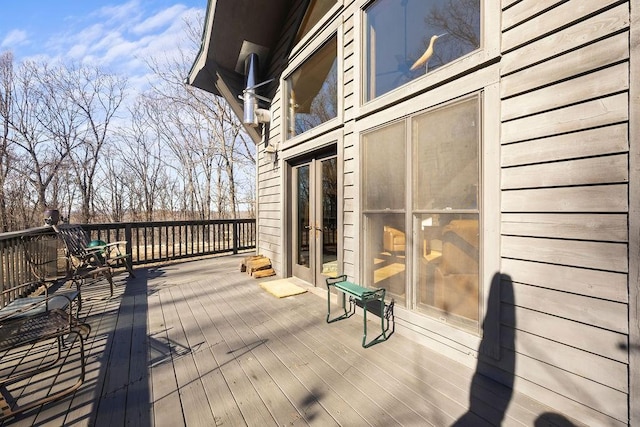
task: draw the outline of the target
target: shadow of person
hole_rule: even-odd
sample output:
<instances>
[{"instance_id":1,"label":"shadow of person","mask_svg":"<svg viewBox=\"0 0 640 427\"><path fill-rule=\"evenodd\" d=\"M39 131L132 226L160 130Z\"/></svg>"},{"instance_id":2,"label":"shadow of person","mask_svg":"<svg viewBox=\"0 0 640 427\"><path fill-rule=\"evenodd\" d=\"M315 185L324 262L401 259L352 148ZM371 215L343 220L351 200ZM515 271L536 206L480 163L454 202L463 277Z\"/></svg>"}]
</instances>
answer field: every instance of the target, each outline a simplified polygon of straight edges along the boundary
<instances>
[{"instance_id":1,"label":"shadow of person","mask_svg":"<svg viewBox=\"0 0 640 427\"><path fill-rule=\"evenodd\" d=\"M546 412L539 415L534 422L534 427L574 427L575 425L569 420L563 416L559 414L550 412Z\"/></svg>"},{"instance_id":2,"label":"shadow of person","mask_svg":"<svg viewBox=\"0 0 640 427\"><path fill-rule=\"evenodd\" d=\"M515 298L512 281L510 276L498 272L493 275L490 288L485 316L482 324L483 334L479 348L476 369L473 376L470 389L469 406L468 411L451 425L457 427L476 426L480 424L501 425L504 418L513 393L515 365L515 330ZM507 319L513 323L513 328L501 328L502 319Z\"/></svg>"}]
</instances>

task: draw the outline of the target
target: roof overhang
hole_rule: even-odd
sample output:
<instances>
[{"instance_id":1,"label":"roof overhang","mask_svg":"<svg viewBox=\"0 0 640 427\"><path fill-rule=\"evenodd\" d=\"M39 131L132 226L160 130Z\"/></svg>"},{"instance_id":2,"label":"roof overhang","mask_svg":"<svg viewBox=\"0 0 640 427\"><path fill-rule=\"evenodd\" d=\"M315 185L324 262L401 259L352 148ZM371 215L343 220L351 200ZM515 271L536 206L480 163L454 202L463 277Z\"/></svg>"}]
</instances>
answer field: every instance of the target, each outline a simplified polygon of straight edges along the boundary
<instances>
[{"instance_id":1,"label":"roof overhang","mask_svg":"<svg viewBox=\"0 0 640 427\"><path fill-rule=\"evenodd\" d=\"M243 118L243 106L240 100L244 87L244 60L249 53L258 53L260 66L259 77L264 82L272 58L272 54L282 32L283 26L290 8L294 0L209 0L206 15L201 46L187 78L188 84L225 98L239 118ZM255 142L259 142L261 138L256 128L246 126L247 131Z\"/></svg>"}]
</instances>

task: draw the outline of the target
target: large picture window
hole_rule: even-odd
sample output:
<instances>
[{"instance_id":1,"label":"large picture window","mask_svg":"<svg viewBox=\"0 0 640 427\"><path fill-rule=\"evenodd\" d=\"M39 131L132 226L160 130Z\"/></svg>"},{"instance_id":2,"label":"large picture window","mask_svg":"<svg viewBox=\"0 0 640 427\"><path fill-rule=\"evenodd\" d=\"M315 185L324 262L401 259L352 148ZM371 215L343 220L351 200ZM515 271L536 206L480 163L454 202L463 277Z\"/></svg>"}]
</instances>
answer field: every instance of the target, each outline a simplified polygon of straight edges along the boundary
<instances>
[{"instance_id":1,"label":"large picture window","mask_svg":"<svg viewBox=\"0 0 640 427\"><path fill-rule=\"evenodd\" d=\"M338 103L337 37L334 36L286 79L287 97L287 137L292 138L334 118L337 117Z\"/></svg>"},{"instance_id":2,"label":"large picture window","mask_svg":"<svg viewBox=\"0 0 640 427\"><path fill-rule=\"evenodd\" d=\"M364 241L364 272L367 283L372 283L374 287L385 287L397 302L451 324L470 330L478 330L480 295L479 283L480 237L480 124L480 97L474 96L366 133L362 136ZM411 155L407 163L407 149ZM414 261L407 264L407 256Z\"/></svg>"},{"instance_id":3,"label":"large picture window","mask_svg":"<svg viewBox=\"0 0 640 427\"><path fill-rule=\"evenodd\" d=\"M380 96L463 56L479 48L481 44L481 0L376 0L365 9L366 55L364 101L368 101Z\"/></svg>"}]
</instances>

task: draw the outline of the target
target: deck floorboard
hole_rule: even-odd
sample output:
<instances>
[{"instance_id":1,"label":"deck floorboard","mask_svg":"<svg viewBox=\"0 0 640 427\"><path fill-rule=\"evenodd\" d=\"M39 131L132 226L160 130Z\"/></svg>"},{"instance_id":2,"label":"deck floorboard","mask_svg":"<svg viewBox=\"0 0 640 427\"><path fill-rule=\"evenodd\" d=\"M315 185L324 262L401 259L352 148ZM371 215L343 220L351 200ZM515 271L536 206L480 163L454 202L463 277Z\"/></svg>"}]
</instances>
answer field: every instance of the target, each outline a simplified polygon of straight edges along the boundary
<instances>
[{"instance_id":1,"label":"deck floorboard","mask_svg":"<svg viewBox=\"0 0 640 427\"><path fill-rule=\"evenodd\" d=\"M74 395L6 421L5 425L134 426L352 426L450 426L463 417L467 425L489 426L502 417L496 401L510 405L502 426L527 426L547 408L520 394L511 394L506 388L395 332L387 342L362 349L362 316L330 324L325 323L326 301L318 291L278 299L258 286L259 281L238 270L242 256L230 256L136 270L137 279L126 280L118 275L114 298L108 298L108 284L96 284L83 290L83 318L93 327L85 345L87 370L85 382ZM11 386L11 390L22 393L18 401L51 391L52 375L63 385L75 379L80 367L77 351L70 354L62 367ZM2 355L1 369L20 359L37 361L52 349L46 347L37 352ZM483 391L474 406L477 413L468 413L470 388ZM379 319L371 315L369 328L371 337L380 332Z\"/></svg>"}]
</instances>

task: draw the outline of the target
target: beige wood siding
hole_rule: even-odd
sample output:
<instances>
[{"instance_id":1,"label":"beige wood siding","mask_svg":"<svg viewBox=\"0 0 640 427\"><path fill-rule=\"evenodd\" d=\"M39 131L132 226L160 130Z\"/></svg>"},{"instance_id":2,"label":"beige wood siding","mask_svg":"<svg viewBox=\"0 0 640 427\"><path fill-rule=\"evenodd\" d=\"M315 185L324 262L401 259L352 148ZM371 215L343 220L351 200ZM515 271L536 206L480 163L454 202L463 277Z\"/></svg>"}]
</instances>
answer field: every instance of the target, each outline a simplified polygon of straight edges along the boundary
<instances>
[{"instance_id":1,"label":"beige wood siding","mask_svg":"<svg viewBox=\"0 0 640 427\"><path fill-rule=\"evenodd\" d=\"M501 113L502 271L511 278L514 290L512 298L503 298L504 313L514 313L512 318L503 320L503 334L515 337L513 348L502 350L515 352L517 389L589 425L623 425L628 423L629 318L628 314L629 108L629 3L609 0L562 1L558 0L502 1Z\"/></svg>"}]
</instances>

